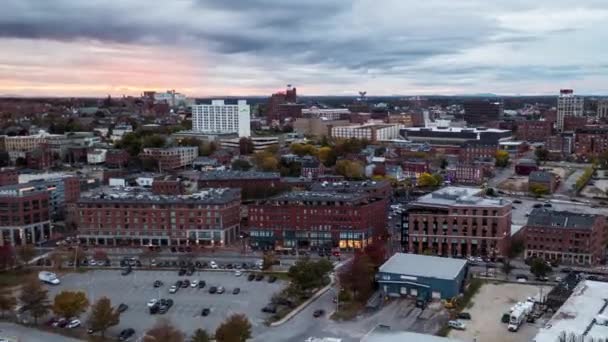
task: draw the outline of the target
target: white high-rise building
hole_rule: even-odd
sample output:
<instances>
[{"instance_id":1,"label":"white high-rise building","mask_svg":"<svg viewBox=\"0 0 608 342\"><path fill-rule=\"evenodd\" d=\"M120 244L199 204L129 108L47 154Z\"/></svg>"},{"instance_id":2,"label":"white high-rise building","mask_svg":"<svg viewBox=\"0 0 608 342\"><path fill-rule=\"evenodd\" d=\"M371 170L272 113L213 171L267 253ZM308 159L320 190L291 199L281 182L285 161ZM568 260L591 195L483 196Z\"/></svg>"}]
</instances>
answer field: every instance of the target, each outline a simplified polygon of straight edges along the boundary
<instances>
[{"instance_id":1,"label":"white high-rise building","mask_svg":"<svg viewBox=\"0 0 608 342\"><path fill-rule=\"evenodd\" d=\"M250 107L245 100L238 100L237 105L225 104L223 100L212 100L211 104L194 105L192 108L192 125L193 131L209 133L237 133L239 137L248 137L251 135L250 126Z\"/></svg>"},{"instance_id":2,"label":"white high-rise building","mask_svg":"<svg viewBox=\"0 0 608 342\"><path fill-rule=\"evenodd\" d=\"M575 96L572 89L561 89L560 92L557 103L557 128L559 131L563 131L564 123L564 118L567 116L574 116L579 117L584 115L584 98L580 96Z\"/></svg>"}]
</instances>

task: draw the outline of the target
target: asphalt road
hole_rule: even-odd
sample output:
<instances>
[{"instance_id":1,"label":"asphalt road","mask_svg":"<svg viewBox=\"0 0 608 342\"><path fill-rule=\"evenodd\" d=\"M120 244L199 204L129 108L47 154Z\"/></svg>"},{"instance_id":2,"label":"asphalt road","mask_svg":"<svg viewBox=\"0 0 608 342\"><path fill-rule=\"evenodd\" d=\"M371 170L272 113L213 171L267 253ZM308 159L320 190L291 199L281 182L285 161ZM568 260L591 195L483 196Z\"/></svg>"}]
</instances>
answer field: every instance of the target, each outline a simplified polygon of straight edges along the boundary
<instances>
[{"instance_id":1,"label":"asphalt road","mask_svg":"<svg viewBox=\"0 0 608 342\"><path fill-rule=\"evenodd\" d=\"M80 340L69 338L61 335L45 332L35 329L7 322L0 322L0 338L11 338L17 341L22 342L80 342Z\"/></svg>"}]
</instances>

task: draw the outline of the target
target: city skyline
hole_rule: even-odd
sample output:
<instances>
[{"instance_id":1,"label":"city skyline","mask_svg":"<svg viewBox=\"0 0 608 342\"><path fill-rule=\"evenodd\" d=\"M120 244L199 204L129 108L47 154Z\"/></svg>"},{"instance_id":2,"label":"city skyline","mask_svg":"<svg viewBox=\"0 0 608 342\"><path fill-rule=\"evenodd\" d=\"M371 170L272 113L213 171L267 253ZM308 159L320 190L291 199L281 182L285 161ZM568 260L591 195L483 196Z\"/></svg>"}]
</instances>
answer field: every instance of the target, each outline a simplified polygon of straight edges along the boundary
<instances>
[{"instance_id":1,"label":"city skyline","mask_svg":"<svg viewBox=\"0 0 608 342\"><path fill-rule=\"evenodd\" d=\"M0 95L39 96L74 96L137 95L148 89L162 91L172 88L193 97L220 96L266 96L292 83L305 95L357 95L358 90L367 90L369 95L449 95L491 93L502 95L557 95L560 88L573 88L577 94L588 95L608 94L608 49L599 43L608 39L608 2L589 0L575 5L565 1L512 1L498 4L481 1L384 1L381 6L371 1L316 0L296 3L274 0L236 1L229 4L218 0L183 1L154 6L143 0L127 0L110 6L103 1L79 2L63 0L48 4L31 1L8 0L0 14L0 43L4 52L0 56Z\"/></svg>"}]
</instances>

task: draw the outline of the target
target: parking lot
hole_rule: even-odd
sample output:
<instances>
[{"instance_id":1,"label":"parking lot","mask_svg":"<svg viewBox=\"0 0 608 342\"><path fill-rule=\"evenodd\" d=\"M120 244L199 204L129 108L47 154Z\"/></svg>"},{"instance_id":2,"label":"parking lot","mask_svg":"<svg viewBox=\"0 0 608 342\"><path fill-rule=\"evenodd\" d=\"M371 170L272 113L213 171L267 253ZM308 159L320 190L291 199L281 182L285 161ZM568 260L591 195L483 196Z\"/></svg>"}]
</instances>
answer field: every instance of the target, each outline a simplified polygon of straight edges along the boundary
<instances>
[{"instance_id":1,"label":"parking lot","mask_svg":"<svg viewBox=\"0 0 608 342\"><path fill-rule=\"evenodd\" d=\"M504 313L508 312L509 308L518 302L525 301L527 297L539 295L541 287L530 285L508 283L502 284L491 284L489 283L482 286L478 294L472 299L473 305L465 310L471 314L472 320L462 320L466 325L466 330L462 331L458 330L452 330L449 336L464 341L481 341L510 342L531 341L546 320L542 318L534 323L524 323L517 332L508 332L506 323L501 323L501 318ZM551 286L543 286L542 290L544 297L550 290Z\"/></svg>"},{"instance_id":2,"label":"parking lot","mask_svg":"<svg viewBox=\"0 0 608 342\"><path fill-rule=\"evenodd\" d=\"M262 308L268 304L273 294L280 291L285 284L280 280L268 284L267 277L261 281L248 281L246 271L239 278L229 271L198 271L189 277L178 277L177 271L172 270L152 271L134 271L126 276L121 276L121 270L92 270L85 273L69 273L61 278L61 285L50 287L49 295L51 299L62 290L80 290L86 292L91 303L103 296L110 298L114 307L124 302L129 308L121 315L120 324L110 329L108 335L117 335L122 329L131 328L136 329L136 336L140 336L153 325L158 317L168 318L180 329L189 335L198 328L203 328L211 332L227 317L234 313L243 313L251 320L254 335L262 329L267 315L261 312ZM146 302L153 298L171 298L175 303L165 315L150 315ZM205 288L183 288L174 294L169 294L169 287L179 279L202 280L206 282ZM208 290L212 286L223 286L227 291L222 294L210 294ZM202 308L209 308L211 312L206 318L201 315ZM159 280L165 284L158 288L153 288L153 282ZM235 287L240 287L240 293L234 296L232 292ZM86 314L80 318L86 323Z\"/></svg>"}]
</instances>

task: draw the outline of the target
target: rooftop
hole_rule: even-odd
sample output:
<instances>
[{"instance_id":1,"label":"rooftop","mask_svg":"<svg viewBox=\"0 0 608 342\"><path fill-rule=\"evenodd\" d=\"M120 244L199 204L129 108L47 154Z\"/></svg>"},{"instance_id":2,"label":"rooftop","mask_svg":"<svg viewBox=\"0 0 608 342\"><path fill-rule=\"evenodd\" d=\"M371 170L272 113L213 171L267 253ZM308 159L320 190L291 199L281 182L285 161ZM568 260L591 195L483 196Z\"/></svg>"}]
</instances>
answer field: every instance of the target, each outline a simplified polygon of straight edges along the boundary
<instances>
[{"instance_id":1,"label":"rooftop","mask_svg":"<svg viewBox=\"0 0 608 342\"><path fill-rule=\"evenodd\" d=\"M422 132L426 131L431 132L449 132L458 133L463 132L478 133L482 132L501 133L506 133L510 132L509 130L490 128L486 128L480 127L476 128L458 127L438 127L433 126L429 127L407 127L402 129L409 132L418 132L422 131Z\"/></svg>"},{"instance_id":2,"label":"rooftop","mask_svg":"<svg viewBox=\"0 0 608 342\"><path fill-rule=\"evenodd\" d=\"M312 191L292 191L294 192L289 192L276 196L271 199L273 201L279 201L296 202L307 201L314 202L323 201L346 202L355 202L363 200L367 198L364 194L356 193L336 193L332 192Z\"/></svg>"},{"instance_id":3,"label":"rooftop","mask_svg":"<svg viewBox=\"0 0 608 342\"><path fill-rule=\"evenodd\" d=\"M447 258L414 254L396 253L380 267L379 271L381 272L414 276L442 279L454 279L466 265L467 261L463 259Z\"/></svg>"},{"instance_id":4,"label":"rooftop","mask_svg":"<svg viewBox=\"0 0 608 342\"><path fill-rule=\"evenodd\" d=\"M608 300L605 298L608 293L608 283L602 282L585 280L579 283L571 295L543 328L542 327L533 340L535 342L555 342L560 340L559 338L565 331L568 335L572 333L578 336L585 336L584 342L608 337L608 326L599 324L596 320L605 322L608 318Z\"/></svg>"},{"instance_id":5,"label":"rooftop","mask_svg":"<svg viewBox=\"0 0 608 342\"><path fill-rule=\"evenodd\" d=\"M596 215L577 213L565 211L558 211L542 208L534 208L529 216L527 225L532 226L538 226L556 228L579 229L584 228L591 229L597 217Z\"/></svg>"},{"instance_id":6,"label":"rooftop","mask_svg":"<svg viewBox=\"0 0 608 342\"><path fill-rule=\"evenodd\" d=\"M240 189L219 188L209 189L201 189L196 193L189 195L157 195L152 193L149 189L140 187L102 187L81 195L79 202L131 202L136 201L139 203L180 203L206 204L223 204L240 199Z\"/></svg>"},{"instance_id":7,"label":"rooftop","mask_svg":"<svg viewBox=\"0 0 608 342\"><path fill-rule=\"evenodd\" d=\"M374 189L378 189L383 188L389 185L389 181L348 181L330 182L328 181L316 182L312 184L311 189L313 191L354 191L366 191Z\"/></svg>"},{"instance_id":8,"label":"rooftop","mask_svg":"<svg viewBox=\"0 0 608 342\"><path fill-rule=\"evenodd\" d=\"M554 176L553 175L553 174L547 171L534 171L529 174L529 181L536 182L550 182Z\"/></svg>"},{"instance_id":9,"label":"rooftop","mask_svg":"<svg viewBox=\"0 0 608 342\"><path fill-rule=\"evenodd\" d=\"M481 190L480 188L466 187L451 187L453 186L440 189L426 195L422 196L417 200L411 203L414 205L428 205L451 206L480 206L491 207L504 206L512 202L499 198L483 197L479 196Z\"/></svg>"},{"instance_id":10,"label":"rooftop","mask_svg":"<svg viewBox=\"0 0 608 342\"><path fill-rule=\"evenodd\" d=\"M280 173L270 172L246 171L227 170L219 171L214 170L212 171L199 172L197 171L188 171L181 173L186 177L197 180L221 180L244 179L280 179Z\"/></svg>"}]
</instances>

